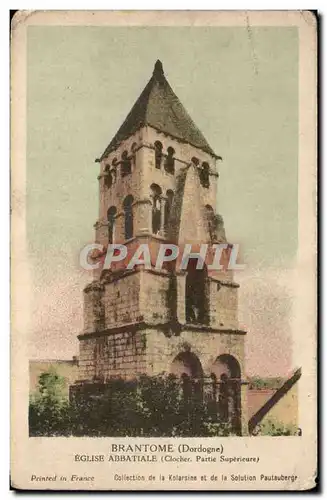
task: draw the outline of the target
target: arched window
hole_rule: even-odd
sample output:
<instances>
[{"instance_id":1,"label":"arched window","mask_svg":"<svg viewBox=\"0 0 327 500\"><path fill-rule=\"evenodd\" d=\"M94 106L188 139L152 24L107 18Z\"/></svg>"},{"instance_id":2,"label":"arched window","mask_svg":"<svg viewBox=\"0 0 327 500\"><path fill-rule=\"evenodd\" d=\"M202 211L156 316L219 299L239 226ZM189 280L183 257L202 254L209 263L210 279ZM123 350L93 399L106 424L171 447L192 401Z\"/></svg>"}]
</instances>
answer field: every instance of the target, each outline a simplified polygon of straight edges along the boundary
<instances>
[{"instance_id":1,"label":"arched window","mask_svg":"<svg viewBox=\"0 0 327 500\"><path fill-rule=\"evenodd\" d=\"M228 379L232 378L233 379L239 379L241 376L241 370L240 365L236 358L229 354L220 354L216 359L212 366L212 372L216 377L218 381L220 380L222 375L225 375Z\"/></svg>"},{"instance_id":2,"label":"arched window","mask_svg":"<svg viewBox=\"0 0 327 500\"><path fill-rule=\"evenodd\" d=\"M192 378L201 378L203 375L203 370L199 358L193 353L189 351L180 352L174 359L171 365L170 372L178 377L180 377L184 374Z\"/></svg>"},{"instance_id":3,"label":"arched window","mask_svg":"<svg viewBox=\"0 0 327 500\"><path fill-rule=\"evenodd\" d=\"M132 159L128 158L128 152L126 151L125 150L122 154L121 169L121 173L122 177L131 174L131 160Z\"/></svg>"},{"instance_id":4,"label":"arched window","mask_svg":"<svg viewBox=\"0 0 327 500\"><path fill-rule=\"evenodd\" d=\"M159 169L161 168L162 157L163 155L162 151L163 147L162 143L160 141L156 141L154 144L155 150L155 167Z\"/></svg>"},{"instance_id":5,"label":"arched window","mask_svg":"<svg viewBox=\"0 0 327 500\"><path fill-rule=\"evenodd\" d=\"M205 264L203 264L203 269L196 269L197 263L197 259L191 258L189 262L187 270L185 297L185 304L186 322L194 324L209 324L209 286L207 268Z\"/></svg>"},{"instance_id":6,"label":"arched window","mask_svg":"<svg viewBox=\"0 0 327 500\"><path fill-rule=\"evenodd\" d=\"M202 165L202 167L200 171L200 181L202 186L206 188L209 188L210 184L209 175L209 165L207 162L203 162Z\"/></svg>"},{"instance_id":7,"label":"arched window","mask_svg":"<svg viewBox=\"0 0 327 500\"><path fill-rule=\"evenodd\" d=\"M207 229L210 237L210 241L215 241L216 237L215 224L215 216L214 211L211 205L206 205L205 208L205 216L207 225Z\"/></svg>"},{"instance_id":8,"label":"arched window","mask_svg":"<svg viewBox=\"0 0 327 500\"><path fill-rule=\"evenodd\" d=\"M218 356L212 366L212 370L219 384L219 393L218 400L219 414L221 422L231 425L233 431L237 434L241 434L241 369L239 363L236 358L229 354L223 354Z\"/></svg>"},{"instance_id":9,"label":"arched window","mask_svg":"<svg viewBox=\"0 0 327 500\"><path fill-rule=\"evenodd\" d=\"M109 189L112 185L113 182L112 175L110 171L110 164L106 165L104 172L104 183L106 188Z\"/></svg>"},{"instance_id":10,"label":"arched window","mask_svg":"<svg viewBox=\"0 0 327 500\"><path fill-rule=\"evenodd\" d=\"M138 143L134 142L131 147L132 156L132 160L134 167L136 164L136 156L137 144Z\"/></svg>"},{"instance_id":11,"label":"arched window","mask_svg":"<svg viewBox=\"0 0 327 500\"><path fill-rule=\"evenodd\" d=\"M192 157L191 162L196 166L200 165L199 164L199 159L195 157Z\"/></svg>"},{"instance_id":12,"label":"arched window","mask_svg":"<svg viewBox=\"0 0 327 500\"><path fill-rule=\"evenodd\" d=\"M115 206L111 206L108 210L107 212L108 230L108 243L111 244L114 242L114 235L115 219L117 211L116 207Z\"/></svg>"},{"instance_id":13,"label":"arched window","mask_svg":"<svg viewBox=\"0 0 327 500\"><path fill-rule=\"evenodd\" d=\"M175 170L175 161L174 156L175 152L173 148L172 147L168 147L167 152L167 156L166 158L164 168L165 166L165 171L171 174L174 174Z\"/></svg>"},{"instance_id":14,"label":"arched window","mask_svg":"<svg viewBox=\"0 0 327 500\"><path fill-rule=\"evenodd\" d=\"M188 400L192 397L198 397L202 398L203 386L203 371L201 363L198 357L193 353L189 351L182 352L177 355L172 362L170 372L176 376L181 378L184 398Z\"/></svg>"},{"instance_id":15,"label":"arched window","mask_svg":"<svg viewBox=\"0 0 327 500\"><path fill-rule=\"evenodd\" d=\"M160 187L156 184L152 184L150 187L151 191L152 203L152 230L153 234L157 234L160 232L161 226L161 199L162 191Z\"/></svg>"},{"instance_id":16,"label":"arched window","mask_svg":"<svg viewBox=\"0 0 327 500\"><path fill-rule=\"evenodd\" d=\"M125 240L129 239L133 237L133 212L132 208L133 202L134 200L132 195L129 195L124 199L123 204L125 219Z\"/></svg>"},{"instance_id":17,"label":"arched window","mask_svg":"<svg viewBox=\"0 0 327 500\"><path fill-rule=\"evenodd\" d=\"M172 206L173 202L174 192L171 190L167 190L166 195L165 209L164 220L164 228L166 232L169 226L169 222L171 211Z\"/></svg>"}]
</instances>

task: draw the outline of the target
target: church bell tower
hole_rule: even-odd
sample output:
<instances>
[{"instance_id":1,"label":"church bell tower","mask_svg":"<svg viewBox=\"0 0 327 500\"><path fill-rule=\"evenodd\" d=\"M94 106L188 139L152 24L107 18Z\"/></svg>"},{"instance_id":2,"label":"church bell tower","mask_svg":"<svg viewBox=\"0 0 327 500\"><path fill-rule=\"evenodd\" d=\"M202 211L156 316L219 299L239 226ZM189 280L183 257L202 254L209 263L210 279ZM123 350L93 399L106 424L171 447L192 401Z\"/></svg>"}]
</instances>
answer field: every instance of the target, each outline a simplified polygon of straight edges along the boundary
<instances>
[{"instance_id":1,"label":"church bell tower","mask_svg":"<svg viewBox=\"0 0 327 500\"><path fill-rule=\"evenodd\" d=\"M152 76L116 134L99 159L99 211L95 229L95 240L105 248L111 243L122 243L128 248L128 259L142 243L147 243L151 251L151 267L139 265L128 270L125 260L117 262L109 269L95 270L94 280L84 289L84 330L79 336L80 353L79 384L101 382L116 377L130 379L145 374L174 373L177 377L186 376L206 384L216 383L220 388L220 398L227 402L227 411L233 415L235 429L242 435L247 432L244 350L245 332L238 328L237 298L238 286L234 281L232 272L225 269L211 271L205 256L202 269L196 269L192 255L185 270L171 264L161 269L156 268L156 256L161 243L172 243L183 249L187 245L208 244L207 256L211 256L215 245L227 242L222 216L216 213L218 175L217 164L221 158L216 155L173 91L165 76L161 61L156 61ZM223 394L222 387L229 388Z\"/></svg>"}]
</instances>

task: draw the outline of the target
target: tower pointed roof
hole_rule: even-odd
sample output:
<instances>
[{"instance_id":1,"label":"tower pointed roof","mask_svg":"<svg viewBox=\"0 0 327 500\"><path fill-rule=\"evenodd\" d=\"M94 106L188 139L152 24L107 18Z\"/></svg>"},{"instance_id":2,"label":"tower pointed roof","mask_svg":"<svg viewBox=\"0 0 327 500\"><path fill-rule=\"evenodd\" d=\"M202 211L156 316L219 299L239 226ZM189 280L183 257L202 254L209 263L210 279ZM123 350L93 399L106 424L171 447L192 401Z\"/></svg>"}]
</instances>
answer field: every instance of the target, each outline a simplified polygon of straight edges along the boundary
<instances>
[{"instance_id":1,"label":"tower pointed roof","mask_svg":"<svg viewBox=\"0 0 327 500\"><path fill-rule=\"evenodd\" d=\"M164 74L163 66L160 60L157 60L154 67L153 74L148 83L130 111L125 120L99 160L104 158L120 144L124 140L131 135L142 126L148 125L177 139L185 143L188 143L216 157L216 155L177 97L170 86Z\"/></svg>"}]
</instances>

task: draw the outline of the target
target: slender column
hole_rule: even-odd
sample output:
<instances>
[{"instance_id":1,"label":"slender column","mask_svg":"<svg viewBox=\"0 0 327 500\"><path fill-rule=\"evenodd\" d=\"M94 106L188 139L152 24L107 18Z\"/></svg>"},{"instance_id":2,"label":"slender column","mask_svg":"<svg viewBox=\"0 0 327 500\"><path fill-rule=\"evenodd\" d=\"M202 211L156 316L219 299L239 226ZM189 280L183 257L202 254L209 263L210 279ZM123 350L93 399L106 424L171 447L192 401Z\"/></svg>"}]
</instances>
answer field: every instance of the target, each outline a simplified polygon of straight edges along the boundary
<instances>
[{"instance_id":1,"label":"slender column","mask_svg":"<svg viewBox=\"0 0 327 500\"><path fill-rule=\"evenodd\" d=\"M163 237L165 234L165 209L167 201L167 198L165 197L161 197L160 200L160 233Z\"/></svg>"},{"instance_id":2,"label":"slender column","mask_svg":"<svg viewBox=\"0 0 327 500\"><path fill-rule=\"evenodd\" d=\"M150 203L149 220L149 231L152 235L152 226L153 214L153 210L155 203L154 196L152 193L150 196L151 205Z\"/></svg>"},{"instance_id":3,"label":"slender column","mask_svg":"<svg viewBox=\"0 0 327 500\"><path fill-rule=\"evenodd\" d=\"M152 203L149 198L145 198L138 201L133 204L134 224L134 235L137 236L138 234L142 235L146 234L151 233L152 217Z\"/></svg>"},{"instance_id":4,"label":"slender column","mask_svg":"<svg viewBox=\"0 0 327 500\"><path fill-rule=\"evenodd\" d=\"M186 301L185 293L186 279L186 275L184 274L180 274L177 278L177 314L178 322L181 324L185 324L186 320L185 315L185 299Z\"/></svg>"},{"instance_id":5,"label":"slender column","mask_svg":"<svg viewBox=\"0 0 327 500\"><path fill-rule=\"evenodd\" d=\"M148 228L150 235L152 232L152 226L153 208L153 204L154 202L152 194L150 197L149 211L148 218Z\"/></svg>"},{"instance_id":6,"label":"slender column","mask_svg":"<svg viewBox=\"0 0 327 500\"><path fill-rule=\"evenodd\" d=\"M248 424L248 404L247 406L248 398L248 383L244 381L243 381L241 385L241 421L242 435L245 436L249 435Z\"/></svg>"}]
</instances>

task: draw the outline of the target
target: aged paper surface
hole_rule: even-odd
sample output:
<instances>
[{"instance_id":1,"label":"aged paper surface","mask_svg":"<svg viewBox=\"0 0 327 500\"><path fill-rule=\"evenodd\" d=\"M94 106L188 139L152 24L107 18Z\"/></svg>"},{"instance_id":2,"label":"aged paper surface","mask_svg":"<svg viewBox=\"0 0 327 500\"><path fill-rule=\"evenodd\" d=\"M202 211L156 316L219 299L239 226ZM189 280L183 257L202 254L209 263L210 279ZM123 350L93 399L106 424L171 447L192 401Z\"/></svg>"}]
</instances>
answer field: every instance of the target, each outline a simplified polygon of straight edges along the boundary
<instances>
[{"instance_id":1,"label":"aged paper surface","mask_svg":"<svg viewBox=\"0 0 327 500\"><path fill-rule=\"evenodd\" d=\"M16 13L12 27L12 203L11 482L13 488L33 490L302 490L314 488L317 462L316 395L316 22L312 13L291 11L177 12L45 11Z\"/></svg>"}]
</instances>

